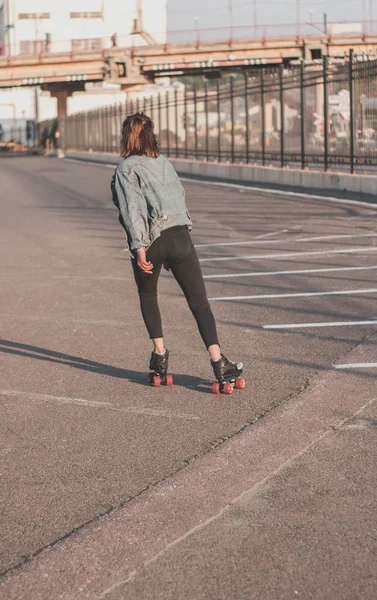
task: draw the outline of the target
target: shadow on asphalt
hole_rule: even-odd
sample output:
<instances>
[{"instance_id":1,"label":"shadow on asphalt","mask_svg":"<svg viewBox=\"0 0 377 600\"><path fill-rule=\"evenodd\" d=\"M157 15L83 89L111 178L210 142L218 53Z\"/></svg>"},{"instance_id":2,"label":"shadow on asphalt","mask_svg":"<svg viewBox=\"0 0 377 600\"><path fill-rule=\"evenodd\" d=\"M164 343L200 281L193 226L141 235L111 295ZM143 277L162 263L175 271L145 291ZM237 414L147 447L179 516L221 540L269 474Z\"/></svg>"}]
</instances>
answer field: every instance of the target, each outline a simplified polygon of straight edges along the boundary
<instances>
[{"instance_id":1,"label":"shadow on asphalt","mask_svg":"<svg viewBox=\"0 0 377 600\"><path fill-rule=\"evenodd\" d=\"M130 382L149 387L151 386L147 378L147 367L145 372L135 371L116 367L84 358L26 344L0 339L0 352L65 365L82 370L127 380ZM206 393L210 392L210 382L199 377L173 372L174 384L190 389Z\"/></svg>"}]
</instances>

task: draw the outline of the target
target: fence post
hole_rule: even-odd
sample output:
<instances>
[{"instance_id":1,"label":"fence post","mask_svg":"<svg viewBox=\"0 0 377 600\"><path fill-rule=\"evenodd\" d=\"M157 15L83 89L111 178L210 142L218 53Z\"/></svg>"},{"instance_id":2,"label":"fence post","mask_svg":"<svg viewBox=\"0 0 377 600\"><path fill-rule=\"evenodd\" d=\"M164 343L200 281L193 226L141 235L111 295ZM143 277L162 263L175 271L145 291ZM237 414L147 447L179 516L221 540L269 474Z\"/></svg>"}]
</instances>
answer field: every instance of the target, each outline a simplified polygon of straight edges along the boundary
<instances>
[{"instance_id":1,"label":"fence post","mask_svg":"<svg viewBox=\"0 0 377 600\"><path fill-rule=\"evenodd\" d=\"M353 68L353 49L349 49L349 81L350 103L350 171L353 175L355 171L355 138L354 115L354 104L353 81L354 77Z\"/></svg>"},{"instance_id":2,"label":"fence post","mask_svg":"<svg viewBox=\"0 0 377 600\"><path fill-rule=\"evenodd\" d=\"M151 118L155 126L155 119L154 102L154 97L152 94L151 99L151 104L150 108L151 114Z\"/></svg>"},{"instance_id":3,"label":"fence post","mask_svg":"<svg viewBox=\"0 0 377 600\"><path fill-rule=\"evenodd\" d=\"M159 133L160 145L162 145L162 140L161 129L162 125L161 114L161 94L159 91L158 96L158 101L157 105L158 109L158 115L159 129Z\"/></svg>"},{"instance_id":4,"label":"fence post","mask_svg":"<svg viewBox=\"0 0 377 600\"><path fill-rule=\"evenodd\" d=\"M205 83L205 116L206 136L206 161L209 162L209 133L208 129L209 125L208 102L208 84L206 80Z\"/></svg>"},{"instance_id":5,"label":"fence post","mask_svg":"<svg viewBox=\"0 0 377 600\"><path fill-rule=\"evenodd\" d=\"M284 141L285 134L284 136L285 129L284 124L285 126L284 119L284 106L283 79L284 65L280 65L279 70L279 80L280 102L280 119L281 123L280 134L280 140L281 168L284 168L285 161L284 158L285 149L284 145Z\"/></svg>"},{"instance_id":6,"label":"fence post","mask_svg":"<svg viewBox=\"0 0 377 600\"><path fill-rule=\"evenodd\" d=\"M102 152L106 150L106 132L105 111L105 106L101 107L101 132L100 147L100 151L102 151Z\"/></svg>"},{"instance_id":7,"label":"fence post","mask_svg":"<svg viewBox=\"0 0 377 600\"><path fill-rule=\"evenodd\" d=\"M170 153L170 144L169 125L170 127L169 120L169 91L167 91L166 94L166 126L167 146L167 154L169 157Z\"/></svg>"},{"instance_id":8,"label":"fence post","mask_svg":"<svg viewBox=\"0 0 377 600\"><path fill-rule=\"evenodd\" d=\"M305 168L305 106L304 83L304 62L305 61L301 60L300 65L300 102L301 120L300 124L301 142L301 167L303 171Z\"/></svg>"},{"instance_id":9,"label":"fence post","mask_svg":"<svg viewBox=\"0 0 377 600\"><path fill-rule=\"evenodd\" d=\"M112 110L111 106L108 105L105 110L106 110L106 116L107 136L106 146L108 152L111 152L111 128L112 122L111 124L112 119L111 118L112 114Z\"/></svg>"},{"instance_id":10,"label":"fence post","mask_svg":"<svg viewBox=\"0 0 377 600\"><path fill-rule=\"evenodd\" d=\"M235 160L235 150L234 129L234 93L233 82L232 73L230 76L230 94L231 116L231 163L234 164Z\"/></svg>"},{"instance_id":11,"label":"fence post","mask_svg":"<svg viewBox=\"0 0 377 600\"><path fill-rule=\"evenodd\" d=\"M323 107L324 113L324 170L327 171L328 169L328 98L327 81L327 77L328 57L325 55L323 58L323 76L324 96L323 101L324 99L324 109Z\"/></svg>"},{"instance_id":12,"label":"fence post","mask_svg":"<svg viewBox=\"0 0 377 600\"><path fill-rule=\"evenodd\" d=\"M265 166L266 160L266 133L265 110L265 86L264 75L265 73L263 67L261 70L261 106L262 128L262 165Z\"/></svg>"},{"instance_id":13,"label":"fence post","mask_svg":"<svg viewBox=\"0 0 377 600\"><path fill-rule=\"evenodd\" d=\"M184 94L184 110L185 130L185 157L187 160L188 152L188 128L189 124L188 123L187 102L187 87L185 83Z\"/></svg>"},{"instance_id":14,"label":"fence post","mask_svg":"<svg viewBox=\"0 0 377 600\"><path fill-rule=\"evenodd\" d=\"M102 130L102 107L100 107L97 109L98 115L98 129L97 146L96 150L99 151L101 151L102 150L101 145L103 137Z\"/></svg>"},{"instance_id":15,"label":"fence post","mask_svg":"<svg viewBox=\"0 0 377 600\"><path fill-rule=\"evenodd\" d=\"M109 151L112 152L114 148L114 142L113 129L115 117L115 105L112 104L111 107L109 117Z\"/></svg>"},{"instance_id":16,"label":"fence post","mask_svg":"<svg viewBox=\"0 0 377 600\"><path fill-rule=\"evenodd\" d=\"M122 103L119 103L119 126L118 133L119 135L122 129L123 118L122 111ZM119 150L119 136L117 139L117 150Z\"/></svg>"},{"instance_id":17,"label":"fence post","mask_svg":"<svg viewBox=\"0 0 377 600\"><path fill-rule=\"evenodd\" d=\"M175 152L177 158L178 156L178 90L179 89L175 88L174 98L175 108Z\"/></svg>"},{"instance_id":18,"label":"fence post","mask_svg":"<svg viewBox=\"0 0 377 600\"><path fill-rule=\"evenodd\" d=\"M106 152L107 150L107 108L105 105L103 108L102 117L103 131L102 146L101 150Z\"/></svg>"},{"instance_id":19,"label":"fence post","mask_svg":"<svg viewBox=\"0 0 377 600\"><path fill-rule=\"evenodd\" d=\"M219 79L216 80L217 84L216 88L217 94L217 102L218 122L218 162L221 162L221 115L220 94L220 84Z\"/></svg>"},{"instance_id":20,"label":"fence post","mask_svg":"<svg viewBox=\"0 0 377 600\"><path fill-rule=\"evenodd\" d=\"M194 84L194 94L193 98L194 104L194 124L195 132L194 130L195 140L195 160L198 160L198 145L197 124L197 91L196 84Z\"/></svg>"},{"instance_id":21,"label":"fence post","mask_svg":"<svg viewBox=\"0 0 377 600\"><path fill-rule=\"evenodd\" d=\"M244 90L245 112L245 136L246 156L246 164L250 163L249 162L249 117L248 94L248 73L246 70L244 73L244 80L245 86Z\"/></svg>"}]
</instances>

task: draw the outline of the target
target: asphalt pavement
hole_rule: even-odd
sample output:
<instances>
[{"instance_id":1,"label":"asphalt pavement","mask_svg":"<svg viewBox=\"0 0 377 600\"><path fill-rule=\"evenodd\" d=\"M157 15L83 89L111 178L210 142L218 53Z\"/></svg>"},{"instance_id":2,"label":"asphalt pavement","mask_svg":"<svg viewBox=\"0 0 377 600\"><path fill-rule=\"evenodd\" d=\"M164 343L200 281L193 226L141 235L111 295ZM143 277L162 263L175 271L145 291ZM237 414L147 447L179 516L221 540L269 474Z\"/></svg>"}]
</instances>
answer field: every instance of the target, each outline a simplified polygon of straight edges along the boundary
<instances>
[{"instance_id":1,"label":"asphalt pavement","mask_svg":"<svg viewBox=\"0 0 377 600\"><path fill-rule=\"evenodd\" d=\"M179 287L169 273L160 280L160 304L175 386L155 389L147 383L145 362L152 350L141 318L131 267L109 188L111 170L104 166L37 157L0 160L1 330L1 515L0 596L7 599L146 598L203 599L290 598L347 599L375 597L376 516L377 332L377 205L296 195L279 195L185 180L187 202L194 224L193 235L217 323L224 353L245 363L246 389L230 395L211 395L213 376L209 360Z\"/></svg>"}]
</instances>

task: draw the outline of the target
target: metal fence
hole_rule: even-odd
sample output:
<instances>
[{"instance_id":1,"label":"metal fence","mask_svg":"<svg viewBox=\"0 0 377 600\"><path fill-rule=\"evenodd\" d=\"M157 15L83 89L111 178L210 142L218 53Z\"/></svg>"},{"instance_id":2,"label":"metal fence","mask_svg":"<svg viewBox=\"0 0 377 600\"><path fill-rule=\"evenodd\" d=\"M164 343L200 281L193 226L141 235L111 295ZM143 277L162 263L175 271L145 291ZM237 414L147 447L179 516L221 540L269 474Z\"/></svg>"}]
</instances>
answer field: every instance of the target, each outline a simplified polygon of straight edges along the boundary
<instances>
[{"instance_id":1,"label":"metal fence","mask_svg":"<svg viewBox=\"0 0 377 600\"><path fill-rule=\"evenodd\" d=\"M241 75L232 75L225 80L204 80L193 86L182 86L152 95L142 95L121 105L108 106L66 117L61 123L64 148L118 153L121 125L125 116L142 110L154 120L162 151L167 156L187 159L247 164L251 163L284 167L335 169L363 172L377 167L377 59L357 56L352 52L342 60L325 58L308 64L302 63L276 69L262 68L244 71Z\"/></svg>"}]
</instances>

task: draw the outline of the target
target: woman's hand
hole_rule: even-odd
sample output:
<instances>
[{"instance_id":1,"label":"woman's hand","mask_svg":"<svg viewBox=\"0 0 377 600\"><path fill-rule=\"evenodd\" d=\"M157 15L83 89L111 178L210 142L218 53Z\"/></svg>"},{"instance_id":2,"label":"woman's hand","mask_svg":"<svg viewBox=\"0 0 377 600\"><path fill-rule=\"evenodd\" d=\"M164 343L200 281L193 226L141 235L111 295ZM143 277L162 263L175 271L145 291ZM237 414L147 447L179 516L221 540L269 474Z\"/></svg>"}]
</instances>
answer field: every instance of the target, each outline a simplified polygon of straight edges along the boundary
<instances>
[{"instance_id":1,"label":"woman's hand","mask_svg":"<svg viewBox=\"0 0 377 600\"><path fill-rule=\"evenodd\" d=\"M146 249L144 248L140 248L138 249L137 250L137 263L139 268L144 272L148 274L153 274L153 264L149 261L147 261L146 254Z\"/></svg>"}]
</instances>

